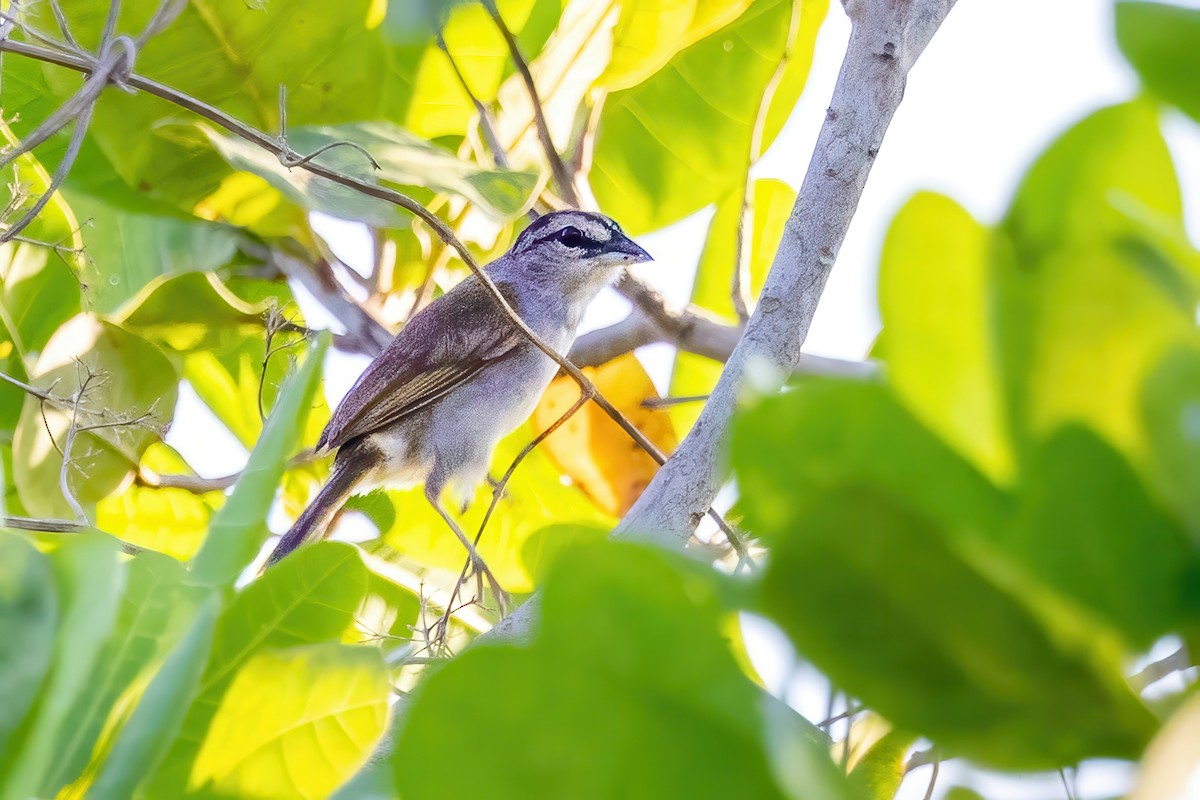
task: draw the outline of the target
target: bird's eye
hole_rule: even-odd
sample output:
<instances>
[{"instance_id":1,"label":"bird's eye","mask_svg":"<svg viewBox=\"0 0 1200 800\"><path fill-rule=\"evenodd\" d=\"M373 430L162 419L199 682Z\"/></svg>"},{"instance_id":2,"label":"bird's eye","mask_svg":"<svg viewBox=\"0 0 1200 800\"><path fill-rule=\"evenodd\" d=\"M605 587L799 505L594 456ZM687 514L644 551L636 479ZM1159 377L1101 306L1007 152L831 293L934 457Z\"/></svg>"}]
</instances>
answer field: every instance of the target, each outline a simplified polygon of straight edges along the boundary
<instances>
[{"instance_id":1,"label":"bird's eye","mask_svg":"<svg viewBox=\"0 0 1200 800\"><path fill-rule=\"evenodd\" d=\"M585 248L589 242L580 230L574 227L565 227L558 232L557 239L563 244L569 247L576 248Z\"/></svg>"}]
</instances>

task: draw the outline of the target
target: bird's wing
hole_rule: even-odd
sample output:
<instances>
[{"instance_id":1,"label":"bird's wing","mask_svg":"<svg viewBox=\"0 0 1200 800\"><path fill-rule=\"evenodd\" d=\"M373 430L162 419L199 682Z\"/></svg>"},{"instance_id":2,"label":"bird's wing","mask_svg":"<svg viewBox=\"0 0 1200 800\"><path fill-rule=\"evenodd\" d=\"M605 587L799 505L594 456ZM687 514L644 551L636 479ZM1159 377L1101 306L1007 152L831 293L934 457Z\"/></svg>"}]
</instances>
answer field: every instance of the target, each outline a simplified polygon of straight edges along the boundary
<instances>
[{"instance_id":1,"label":"bird's wing","mask_svg":"<svg viewBox=\"0 0 1200 800\"><path fill-rule=\"evenodd\" d=\"M484 285L471 277L414 316L383 352L369 365L339 406L318 441L317 450L337 448L355 438L375 431L429 404L461 384L485 367L512 354L524 337ZM508 303L520 313L513 287L499 282L498 287Z\"/></svg>"}]
</instances>

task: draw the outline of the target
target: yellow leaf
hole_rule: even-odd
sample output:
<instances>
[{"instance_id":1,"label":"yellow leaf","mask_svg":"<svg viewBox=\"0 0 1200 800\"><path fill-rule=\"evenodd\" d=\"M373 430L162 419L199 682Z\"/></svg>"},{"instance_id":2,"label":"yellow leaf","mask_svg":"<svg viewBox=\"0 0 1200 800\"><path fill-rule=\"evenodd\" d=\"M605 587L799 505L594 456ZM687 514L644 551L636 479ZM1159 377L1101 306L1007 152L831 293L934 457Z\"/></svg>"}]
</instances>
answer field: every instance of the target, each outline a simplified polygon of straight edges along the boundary
<instances>
[{"instance_id":1,"label":"yellow leaf","mask_svg":"<svg viewBox=\"0 0 1200 800\"><path fill-rule=\"evenodd\" d=\"M325 798L364 765L385 730L388 713L389 676L378 649L327 643L258 654L243 666L219 705L193 768L190 789L225 796L264 798Z\"/></svg>"},{"instance_id":2,"label":"yellow leaf","mask_svg":"<svg viewBox=\"0 0 1200 800\"><path fill-rule=\"evenodd\" d=\"M588 403L545 440L543 447L551 459L606 513L619 516L629 509L652 479L658 467L654 460L596 404ZM645 408L644 402L659 397L648 375L633 354L626 354L599 367L584 370L608 400L665 453L671 452L679 442L669 414L663 409ZM536 430L545 431L580 397L577 384L570 377L559 377L549 386L531 419Z\"/></svg>"}]
</instances>

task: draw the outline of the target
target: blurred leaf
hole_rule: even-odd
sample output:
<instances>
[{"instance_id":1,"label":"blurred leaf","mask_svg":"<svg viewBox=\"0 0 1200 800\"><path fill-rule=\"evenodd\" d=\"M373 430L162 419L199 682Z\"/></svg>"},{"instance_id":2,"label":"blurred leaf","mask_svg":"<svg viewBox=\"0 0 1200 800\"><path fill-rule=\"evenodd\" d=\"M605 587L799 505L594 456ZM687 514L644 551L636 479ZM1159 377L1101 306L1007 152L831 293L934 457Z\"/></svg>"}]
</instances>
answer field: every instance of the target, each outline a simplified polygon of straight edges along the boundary
<instances>
[{"instance_id":1,"label":"blurred leaf","mask_svg":"<svg viewBox=\"0 0 1200 800\"><path fill-rule=\"evenodd\" d=\"M464 197L501 221L517 216L529 203L538 178L531 173L481 168L394 125L383 123L357 123L333 127L289 129L289 143L296 152L306 155L337 142L351 142L365 149L380 167L376 172L369 157L354 147L338 146L314 158L313 162L350 175L371 184L411 185ZM366 195L304 171L285 167L274 156L242 140L204 125L199 127L231 166L260 176L291 201L307 209L383 227L397 227L406 223L409 214L392 204Z\"/></svg>"},{"instance_id":2,"label":"blurred leaf","mask_svg":"<svg viewBox=\"0 0 1200 800\"><path fill-rule=\"evenodd\" d=\"M527 646L496 645L469 649L423 682L410 706L393 755L398 792L411 800L445 796L445 775L454 774L459 795L498 798L541 798L782 797L766 742L765 696L741 673L721 634L723 580L709 569L658 549L607 544L581 546L559 560L545 586L543 617L537 638ZM794 740L789 765L805 763L807 797L847 798L845 785L813 740ZM522 732L520 736L495 736L474 754L473 769L462 770L460 753L445 744L459 739L463 718L472 718L483 703L497 729ZM801 725L794 712L782 710Z\"/></svg>"},{"instance_id":3,"label":"blurred leaf","mask_svg":"<svg viewBox=\"0 0 1200 800\"><path fill-rule=\"evenodd\" d=\"M95 742L119 698L152 667L157 667L187 631L200 604L203 592L186 585L186 570L173 559L154 553L143 553L127 563L128 580L111 635L97 659L88 682L88 689L77 698L63 727L64 732L47 778L48 785L56 788L77 777L87 764Z\"/></svg>"},{"instance_id":4,"label":"blurred leaf","mask_svg":"<svg viewBox=\"0 0 1200 800\"><path fill-rule=\"evenodd\" d=\"M1154 485L1187 527L1193 542L1200 545L1200 348L1193 346L1172 349L1154 369L1145 384L1142 400L1142 417L1150 442L1150 459Z\"/></svg>"},{"instance_id":5,"label":"blurred leaf","mask_svg":"<svg viewBox=\"0 0 1200 800\"><path fill-rule=\"evenodd\" d=\"M261 653L250 659L238 672L215 713L209 733L198 754L189 784L189 792L216 793L225 796L248 796L324 798L363 766L386 728L391 683L380 651L376 648L328 643Z\"/></svg>"},{"instance_id":6,"label":"blurred leaf","mask_svg":"<svg viewBox=\"0 0 1200 800\"><path fill-rule=\"evenodd\" d=\"M41 354L33 374L33 384L68 402L63 405L43 403L28 395L13 442L15 484L28 511L37 517L70 518L75 516L59 488L63 457L58 449L64 447L75 410L71 399L85 383L87 388L78 405L77 427L102 426L80 431L71 450L68 480L73 494L85 508L111 493L129 477L146 447L157 440L174 415L178 378L171 363L154 345L112 323L101 321L90 315L79 315L58 329Z\"/></svg>"},{"instance_id":7,"label":"blurred leaf","mask_svg":"<svg viewBox=\"0 0 1200 800\"><path fill-rule=\"evenodd\" d=\"M522 560L528 573L536 583L542 583L561 556L582 544L604 542L612 530L606 527L559 523L550 525L537 531L525 541L522 547Z\"/></svg>"},{"instance_id":8,"label":"blurred leaf","mask_svg":"<svg viewBox=\"0 0 1200 800\"><path fill-rule=\"evenodd\" d=\"M560 480L560 472L539 447L525 458L510 479L477 549L501 584L508 592L523 593L534 589L533 576L525 560L524 543L547 525L567 522L583 525L611 525L612 519L604 514L575 486L564 486ZM457 572L462 568L466 555L464 548L426 499L422 488L386 492L393 506L393 525L381 534L389 547L429 567ZM490 475L502 475L532 436L530 426L523 426L500 442L493 457ZM478 531L493 494L489 486L481 485L476 491L465 514L450 512L469 536Z\"/></svg>"},{"instance_id":9,"label":"blurred leaf","mask_svg":"<svg viewBox=\"0 0 1200 800\"><path fill-rule=\"evenodd\" d=\"M55 638L53 662L33 711L0 757L0 785L4 786L7 797L28 797L54 795L62 781L52 781L51 769L56 765L64 741L74 734L70 712L75 703L93 689L92 682L106 641L115 624L126 575L125 564L121 563L115 540L103 534L82 534L54 539L55 549L48 553L60 602L59 624Z\"/></svg>"},{"instance_id":10,"label":"blurred leaf","mask_svg":"<svg viewBox=\"0 0 1200 800\"><path fill-rule=\"evenodd\" d=\"M0 531L0 640L5 644L0 650L0 753L6 752L9 737L22 721L38 695L38 689L49 670L55 642L55 625L58 614L58 603L49 560L19 534Z\"/></svg>"},{"instance_id":11,"label":"blurred leaf","mask_svg":"<svg viewBox=\"0 0 1200 800\"><path fill-rule=\"evenodd\" d=\"M1166 798L1186 798L1195 785L1197 771L1200 767L1200 754L1195 745L1200 739L1200 695L1193 694L1190 700L1171 717L1149 745L1143 758L1135 786L1128 800L1162 800Z\"/></svg>"},{"instance_id":12,"label":"blurred leaf","mask_svg":"<svg viewBox=\"0 0 1200 800\"><path fill-rule=\"evenodd\" d=\"M1020 265L1029 269L1039 260L1064 247L1089 247L1116 242L1124 236L1138 234L1127 218L1126 208L1143 208L1178 220L1182 214L1182 201L1171 157L1161 133L1155 108L1146 102L1133 102L1101 109L1069 129L1040 156L1021 183L1002 227L1014 241Z\"/></svg>"},{"instance_id":13,"label":"blurred leaf","mask_svg":"<svg viewBox=\"0 0 1200 800\"><path fill-rule=\"evenodd\" d=\"M1194 119L1200 122L1200 76L1195 68L1196 54L1200 48L1200 9L1160 3L1134 2L1117 2L1115 6L1116 35L1121 51L1138 73L1144 85L1159 98L1178 107Z\"/></svg>"},{"instance_id":14,"label":"blurred leaf","mask_svg":"<svg viewBox=\"0 0 1200 800\"><path fill-rule=\"evenodd\" d=\"M811 61L816 33L827 9L827 0L765 0L754 4L730 24L675 55L668 64L643 83L610 96L604 103L590 181L601 208L620 212L622 225L634 234L663 227L721 198L743 181L749 164L752 134L766 88L777 69L789 35L789 24L799 26L792 52L767 112L762 141L764 150L773 141L804 86Z\"/></svg>"},{"instance_id":15,"label":"blurred leaf","mask_svg":"<svg viewBox=\"0 0 1200 800\"><path fill-rule=\"evenodd\" d=\"M1175 260L1180 248L1173 233L1162 231L1181 225L1180 196L1175 174L1153 107L1145 102L1103 108L1068 131L1036 161L1015 197L995 248L997 322L1012 421L1019 453L1024 459L1030 444L1067 421L1092 426L1136 464L1144 463L1147 447L1138 412L1142 381L1172 343L1195 337L1194 302L1187 268Z\"/></svg>"},{"instance_id":16,"label":"blurred leaf","mask_svg":"<svg viewBox=\"0 0 1200 800\"><path fill-rule=\"evenodd\" d=\"M1023 487L1021 512L1003 539L1004 548L1044 582L1077 600L1122 632L1136 649L1147 649L1156 639L1175 629L1179 616L1181 594L1191 556L1182 530L1153 503L1128 463L1090 430L1070 425L1051 436L1034 455Z\"/></svg>"},{"instance_id":17,"label":"blurred leaf","mask_svg":"<svg viewBox=\"0 0 1200 800\"><path fill-rule=\"evenodd\" d=\"M882 252L879 279L880 309L888 339L886 356L888 380L913 414L995 482L1005 484L1013 482L1015 467L1007 430L989 305L991 272L988 260L989 233L961 207L945 196L924 192L914 195L892 221Z\"/></svg>"},{"instance_id":18,"label":"blurred leaf","mask_svg":"<svg viewBox=\"0 0 1200 800\"><path fill-rule=\"evenodd\" d=\"M1013 499L993 486L942 441L918 423L881 384L816 378L799 380L784 398L767 401L738 420L732 450L746 512L763 525L750 527L765 536L788 530L795 516L806 513L828 493L844 486L867 485L921 511L956 536L995 535L1014 515Z\"/></svg>"},{"instance_id":19,"label":"blurred leaf","mask_svg":"<svg viewBox=\"0 0 1200 800\"><path fill-rule=\"evenodd\" d=\"M182 797L202 742L207 738L213 716L225 693L241 666L260 651L340 639L353 623L367 590L368 575L355 547L343 543L321 542L297 551L266 572L232 599L219 619L211 652L194 700L187 712L178 735L146 790L146 797Z\"/></svg>"},{"instance_id":20,"label":"blurred leaf","mask_svg":"<svg viewBox=\"0 0 1200 800\"><path fill-rule=\"evenodd\" d=\"M96 278L84 288L92 310L104 313L114 312L159 277L183 272L212 270L227 263L233 257L236 247L236 233L232 228L204 221L129 212L113 206L105 199L73 191L69 196L72 206L80 216L91 221L82 231L84 246Z\"/></svg>"},{"instance_id":21,"label":"blurred leaf","mask_svg":"<svg viewBox=\"0 0 1200 800\"><path fill-rule=\"evenodd\" d=\"M1015 429L1025 446L1066 423L1075 422L1092 427L1136 463L1144 462L1148 448L1139 411L1143 380L1171 346L1196 338L1193 313L1149 280L1132 264L1107 249L1065 251L1041 261L1035 270L1021 270L1010 261L1001 261L1000 329Z\"/></svg>"},{"instance_id":22,"label":"blurred leaf","mask_svg":"<svg viewBox=\"0 0 1200 800\"><path fill-rule=\"evenodd\" d=\"M94 783L86 789L88 800L121 800L132 796L136 786L157 767L180 726L185 712L194 697L203 666L207 662L217 615L221 608L220 597L211 595L199 608L186 634L155 675L104 762Z\"/></svg>"},{"instance_id":23,"label":"blurred leaf","mask_svg":"<svg viewBox=\"0 0 1200 800\"><path fill-rule=\"evenodd\" d=\"M862 787L868 797L874 800L893 800L905 776L908 752L918 737L914 734L894 729L887 721L872 713L868 713L853 723L850 736L840 744L844 748L849 740L853 742L852 751L847 762L851 782Z\"/></svg>"},{"instance_id":24,"label":"blurred leaf","mask_svg":"<svg viewBox=\"0 0 1200 800\"><path fill-rule=\"evenodd\" d=\"M229 499L213 518L208 535L192 565L193 574L199 582L212 586L229 586L257 554L268 533L266 519L277 487L291 457L297 448L297 431L317 389L324 354L330 337L326 334L318 338L308 353L305 362L290 378L269 418L244 470Z\"/></svg>"},{"instance_id":25,"label":"blurred leaf","mask_svg":"<svg viewBox=\"0 0 1200 800\"><path fill-rule=\"evenodd\" d=\"M1006 517L1006 504L964 463L896 408L878 385L825 382L803 385L746 413L737 424L733 451L748 527L776 542L761 590L764 611L781 624L800 651L837 684L901 727L928 736L956 753L1011 770L1051 768L1093 756L1135 757L1155 726L1154 719L1123 682L1118 641L1014 568L987 539Z\"/></svg>"},{"instance_id":26,"label":"blurred leaf","mask_svg":"<svg viewBox=\"0 0 1200 800\"><path fill-rule=\"evenodd\" d=\"M542 445L548 455L605 514L620 517L632 506L658 470L658 464L596 404L588 402L546 439ZM645 407L644 402L660 398L645 369L631 352L598 367L583 370L607 399L636 427L669 456L679 442L666 409ZM540 432L547 429L579 399L581 389L571 377L555 378L543 395L531 419L534 430Z\"/></svg>"}]
</instances>

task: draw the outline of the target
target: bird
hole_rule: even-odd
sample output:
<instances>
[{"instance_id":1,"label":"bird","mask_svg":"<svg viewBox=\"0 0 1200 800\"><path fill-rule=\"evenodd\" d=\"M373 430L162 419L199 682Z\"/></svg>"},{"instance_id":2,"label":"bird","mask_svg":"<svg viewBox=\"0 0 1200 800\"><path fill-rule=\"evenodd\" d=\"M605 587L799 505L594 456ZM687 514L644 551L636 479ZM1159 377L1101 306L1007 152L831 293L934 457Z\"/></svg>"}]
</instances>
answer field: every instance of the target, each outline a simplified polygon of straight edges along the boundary
<instances>
[{"instance_id":1,"label":"bird","mask_svg":"<svg viewBox=\"0 0 1200 800\"><path fill-rule=\"evenodd\" d=\"M273 565L312 537L322 534L348 497L380 487L408 488L423 482L426 499L466 548L473 569L487 578L499 595L499 588L472 543L447 511L441 496L449 489L462 510L484 480L497 442L526 421L559 366L522 333L479 276L471 275L414 315L389 344L368 366L335 410L319 438L316 453L335 453L329 479L274 548L265 566ZM558 353L567 353L588 304L629 265L654 260L609 217L595 212L568 210L541 214L522 231L506 253L482 268L523 322Z\"/></svg>"}]
</instances>

